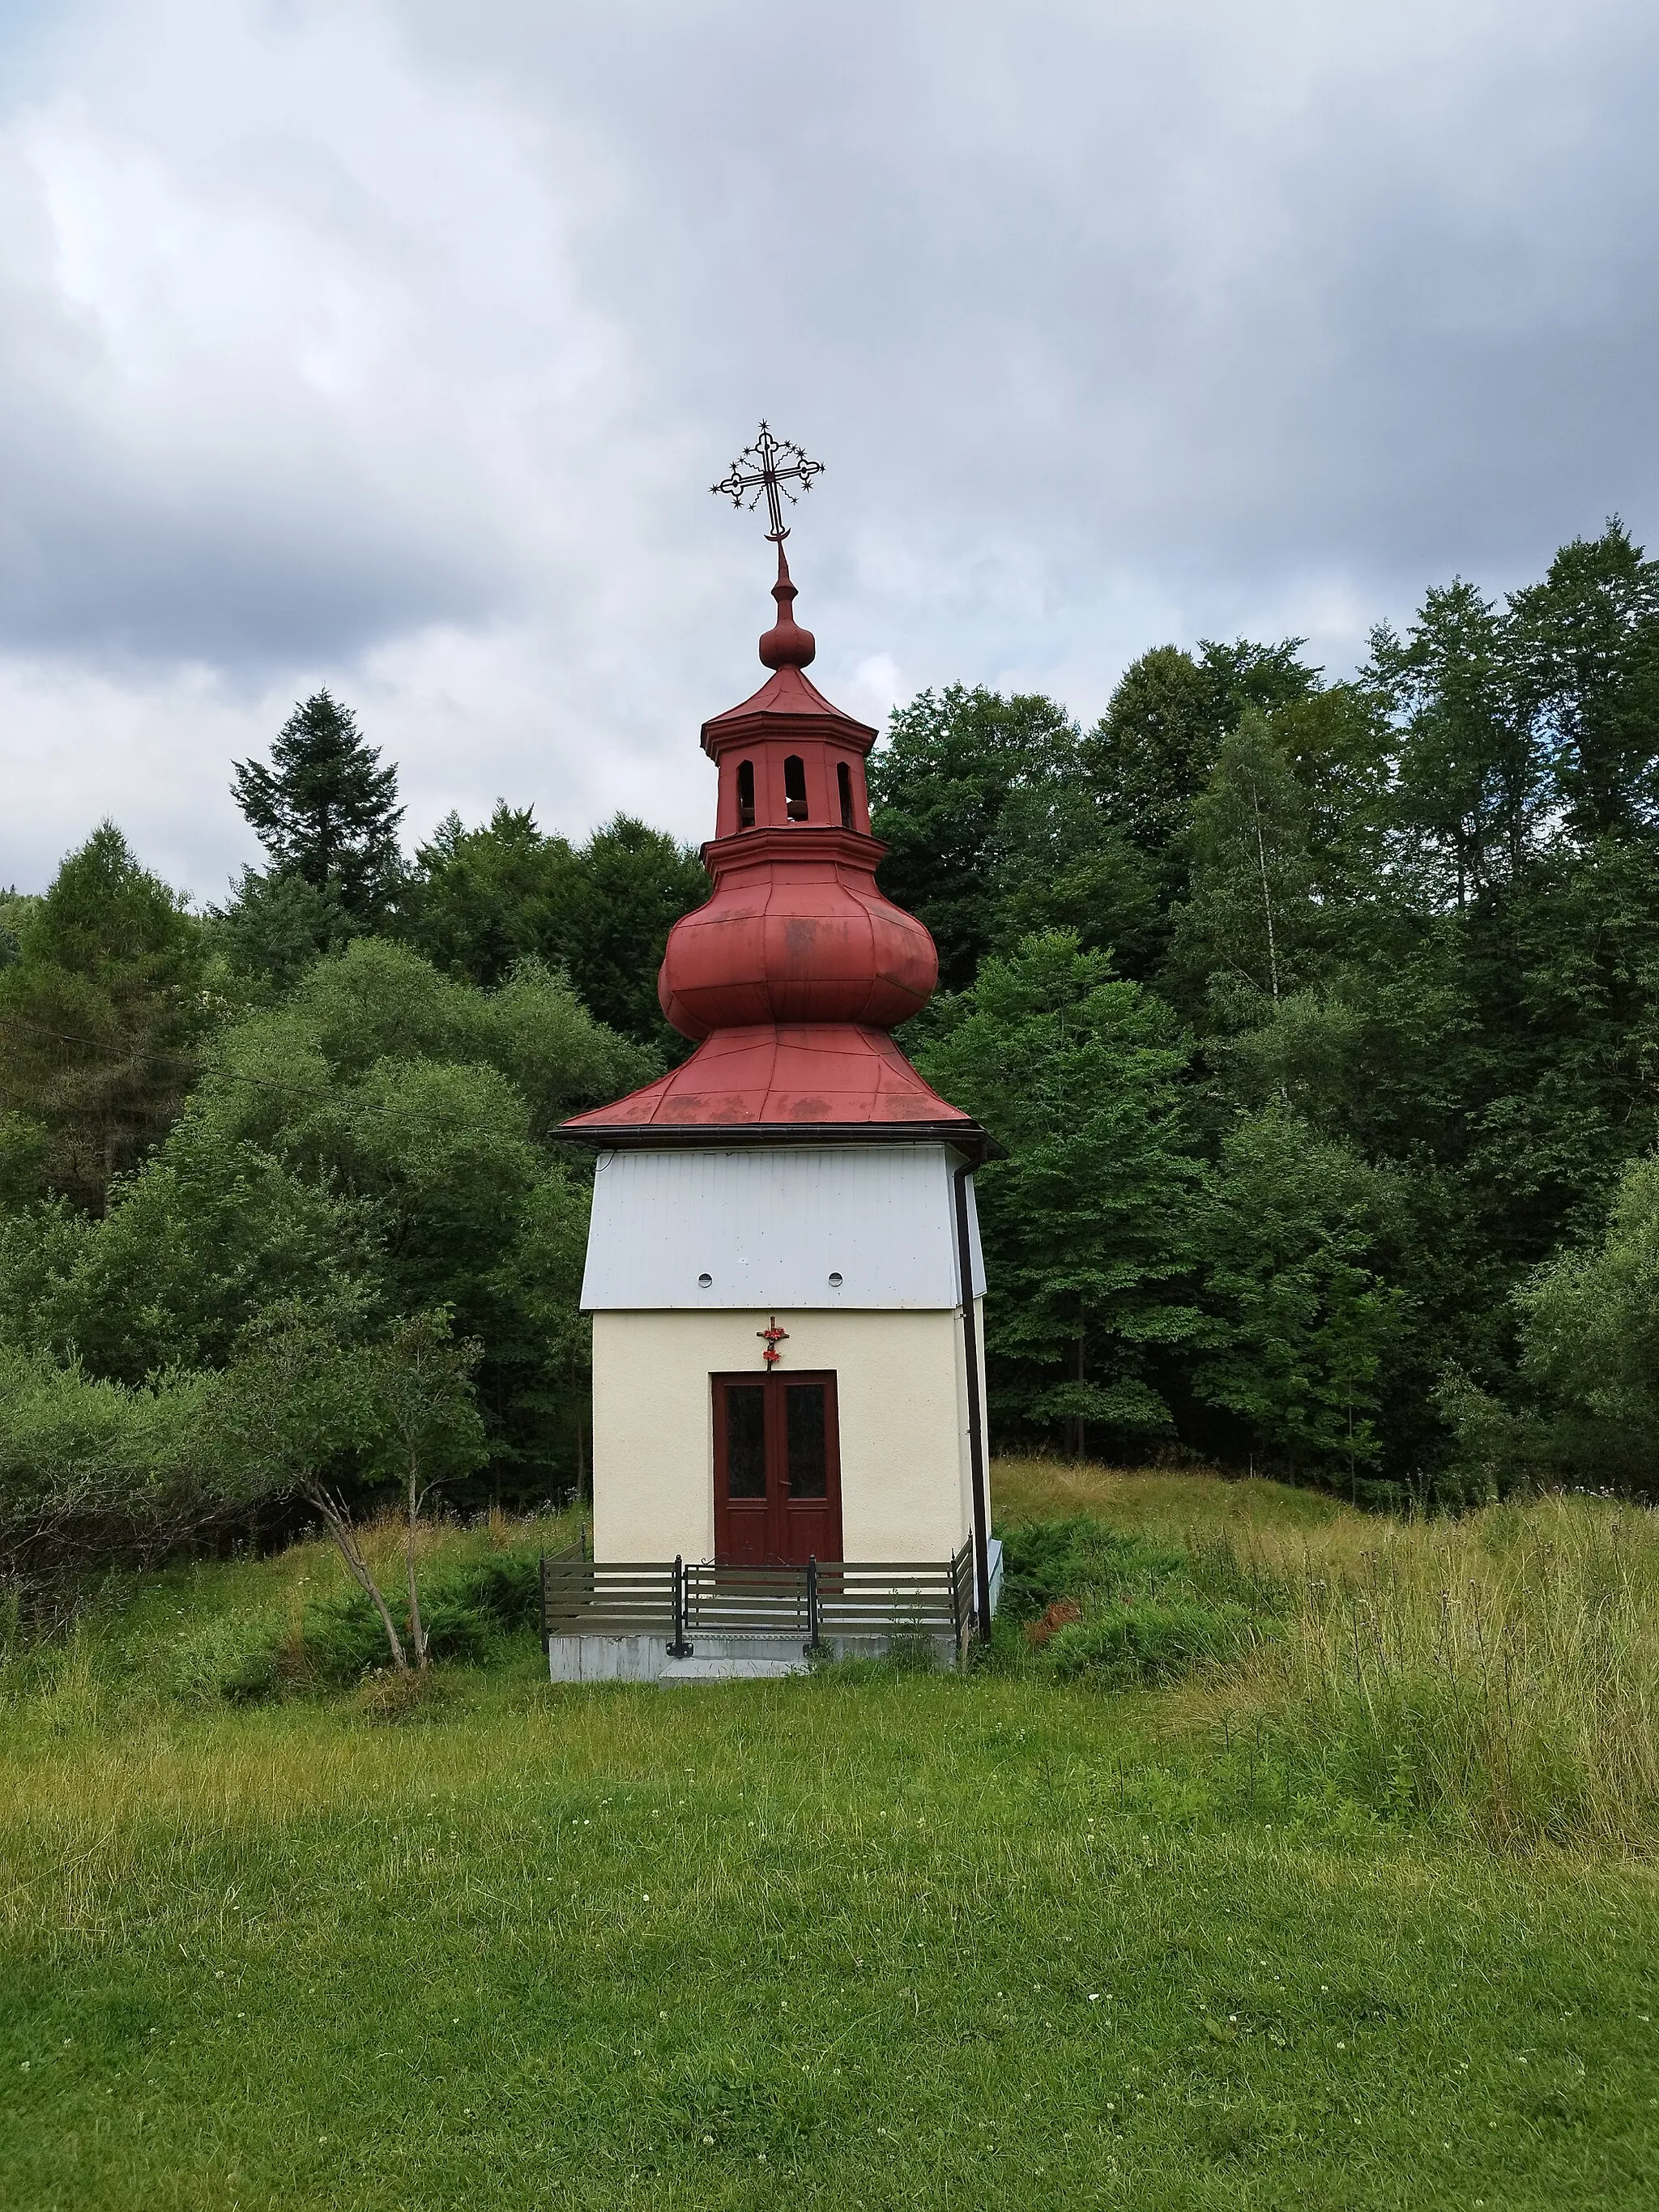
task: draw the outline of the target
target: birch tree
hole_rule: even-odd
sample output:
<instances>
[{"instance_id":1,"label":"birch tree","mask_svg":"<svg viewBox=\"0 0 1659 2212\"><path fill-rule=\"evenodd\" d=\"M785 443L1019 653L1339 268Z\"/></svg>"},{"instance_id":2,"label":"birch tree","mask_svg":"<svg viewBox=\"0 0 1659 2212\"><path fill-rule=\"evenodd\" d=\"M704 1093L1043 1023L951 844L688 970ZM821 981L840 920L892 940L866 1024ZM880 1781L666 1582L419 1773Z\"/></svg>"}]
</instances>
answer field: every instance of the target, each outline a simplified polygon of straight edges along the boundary
<instances>
[{"instance_id":1,"label":"birch tree","mask_svg":"<svg viewBox=\"0 0 1659 2212\"><path fill-rule=\"evenodd\" d=\"M417 1573L418 1534L425 1505L443 1482L469 1471L488 1455L483 1430L473 1401L470 1383L483 1348L477 1340L453 1340L447 1313L439 1309L400 1322L386 1342L371 1347L363 1357L366 1401L375 1435L378 1464L396 1473L402 1490L410 1651L417 1671L428 1668L428 1638L421 1611Z\"/></svg>"},{"instance_id":2,"label":"birch tree","mask_svg":"<svg viewBox=\"0 0 1659 2212\"><path fill-rule=\"evenodd\" d=\"M1224 1027L1243 1027L1274 1012L1284 1000L1307 983L1315 939L1314 877L1305 796L1285 750L1261 712L1251 708L1224 742L1211 780L1194 806L1192 872L1188 901L1178 911L1172 967L1182 982Z\"/></svg>"}]
</instances>

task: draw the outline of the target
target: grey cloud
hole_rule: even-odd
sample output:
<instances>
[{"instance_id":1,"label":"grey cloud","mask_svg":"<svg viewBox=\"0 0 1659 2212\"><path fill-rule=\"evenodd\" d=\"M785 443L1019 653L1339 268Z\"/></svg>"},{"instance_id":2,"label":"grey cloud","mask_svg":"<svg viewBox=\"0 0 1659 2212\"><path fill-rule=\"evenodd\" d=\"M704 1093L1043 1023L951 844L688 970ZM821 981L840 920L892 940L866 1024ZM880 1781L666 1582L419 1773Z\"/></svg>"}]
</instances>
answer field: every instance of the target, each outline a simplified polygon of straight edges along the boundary
<instances>
[{"instance_id":1,"label":"grey cloud","mask_svg":"<svg viewBox=\"0 0 1659 2212\"><path fill-rule=\"evenodd\" d=\"M206 660L252 675L305 659L346 655L428 620L476 620L499 610L511 592L511 575L427 532L404 532L380 501L366 512L353 506L336 483L276 494L265 485L155 485L78 436L75 466L42 467L39 420L21 426L27 449L0 441L10 508L0 524L0 642L113 659Z\"/></svg>"},{"instance_id":2,"label":"grey cloud","mask_svg":"<svg viewBox=\"0 0 1659 2212\"><path fill-rule=\"evenodd\" d=\"M1659 534L1659 452L1651 404L1659 179L1650 154L1659 19L1636 0L1395 0L1334 9L1327 1L863 0L783 10L755 0L408 0L383 12L325 5L270 14L227 0L130 0L78 16L12 115L0 206L0 635L38 670L111 655L207 665L219 685L271 698L324 672L375 700L378 734L408 762L411 810L525 793L574 819L623 802L702 831L702 787L682 758L703 714L738 696L764 607L763 546L704 490L763 412L829 463L793 549L826 682L1020 680L1097 712L1124 659L1154 641L1249 629L1309 634L1333 666L1455 569L1500 586L1534 574L1559 540L1621 510L1638 534ZM247 733L202 724L201 777Z\"/></svg>"},{"instance_id":3,"label":"grey cloud","mask_svg":"<svg viewBox=\"0 0 1659 2212\"><path fill-rule=\"evenodd\" d=\"M625 39L611 11L501 9L468 45L477 64L492 49L633 148L636 191L617 225L595 228L588 276L673 362L672 404L713 415L728 393L760 388L762 363L837 444L857 505L960 546L965 533L1130 560L1212 587L1239 563L1347 566L1390 590L1424 562L1534 560L1563 528L1595 526L1608 502L1651 509L1655 483L1646 391L1659 179L1647 155L1659 22L1637 6L1482 9L854 6L768 15L745 9L629 9ZM458 36L452 11L419 9L428 37Z\"/></svg>"}]
</instances>

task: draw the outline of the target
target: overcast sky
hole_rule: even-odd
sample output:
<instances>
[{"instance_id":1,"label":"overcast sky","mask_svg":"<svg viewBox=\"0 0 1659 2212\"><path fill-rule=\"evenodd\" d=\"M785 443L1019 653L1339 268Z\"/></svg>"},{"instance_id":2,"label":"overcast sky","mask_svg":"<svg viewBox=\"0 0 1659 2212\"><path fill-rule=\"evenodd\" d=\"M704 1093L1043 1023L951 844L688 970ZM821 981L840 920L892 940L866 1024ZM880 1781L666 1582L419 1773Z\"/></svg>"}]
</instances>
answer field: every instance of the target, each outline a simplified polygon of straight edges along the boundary
<instances>
[{"instance_id":1,"label":"overcast sky","mask_svg":"<svg viewBox=\"0 0 1659 2212\"><path fill-rule=\"evenodd\" d=\"M1303 634L1334 673L1352 666L1370 623L1458 572L1497 589L1532 579L1559 543L1620 512L1640 538L1659 541L1658 9L1644 0L825 0L0 1L0 883L41 888L64 851L111 814L153 867L206 900L257 850L227 794L230 761L265 749L295 700L326 682L400 769L411 842L452 806L477 820L501 794L574 835L623 807L696 841L712 830L713 783L696 727L754 688L770 568L761 523L708 495L763 415L826 464L789 545L823 689L865 718L949 679L1049 690L1091 720L1134 654L1168 639Z\"/></svg>"}]
</instances>

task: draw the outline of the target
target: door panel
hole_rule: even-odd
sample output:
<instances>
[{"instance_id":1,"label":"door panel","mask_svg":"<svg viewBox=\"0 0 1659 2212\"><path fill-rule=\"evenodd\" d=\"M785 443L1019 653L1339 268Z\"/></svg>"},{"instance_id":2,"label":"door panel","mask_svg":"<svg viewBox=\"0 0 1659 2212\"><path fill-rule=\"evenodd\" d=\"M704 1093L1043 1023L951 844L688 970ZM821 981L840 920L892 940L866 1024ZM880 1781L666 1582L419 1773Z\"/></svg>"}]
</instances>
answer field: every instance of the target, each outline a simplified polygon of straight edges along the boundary
<instances>
[{"instance_id":1,"label":"door panel","mask_svg":"<svg viewBox=\"0 0 1659 2212\"><path fill-rule=\"evenodd\" d=\"M728 1496L734 1500L764 1499L766 1493L765 1395L763 1383L728 1385L726 1391Z\"/></svg>"},{"instance_id":2,"label":"door panel","mask_svg":"<svg viewBox=\"0 0 1659 2212\"><path fill-rule=\"evenodd\" d=\"M785 1446L787 1495L791 1502L824 1499L827 1495L826 1390L823 1383L784 1382L782 1392L786 1407Z\"/></svg>"},{"instance_id":3,"label":"door panel","mask_svg":"<svg viewBox=\"0 0 1659 2212\"><path fill-rule=\"evenodd\" d=\"M764 1564L771 1556L770 1516L767 1481L769 1408L764 1382L746 1377L716 1379L714 1401L716 1480L716 1557L737 1564Z\"/></svg>"},{"instance_id":4,"label":"door panel","mask_svg":"<svg viewBox=\"0 0 1659 2212\"><path fill-rule=\"evenodd\" d=\"M733 1564L793 1563L841 1559L842 1545L836 1379L832 1371L798 1375L713 1375L717 1562Z\"/></svg>"},{"instance_id":5,"label":"door panel","mask_svg":"<svg viewBox=\"0 0 1659 2212\"><path fill-rule=\"evenodd\" d=\"M838 1560L842 1553L834 1376L808 1379L779 1376L775 1383L781 1405L779 1419L781 1504L781 1555L786 1559L804 1564L810 1557Z\"/></svg>"}]
</instances>

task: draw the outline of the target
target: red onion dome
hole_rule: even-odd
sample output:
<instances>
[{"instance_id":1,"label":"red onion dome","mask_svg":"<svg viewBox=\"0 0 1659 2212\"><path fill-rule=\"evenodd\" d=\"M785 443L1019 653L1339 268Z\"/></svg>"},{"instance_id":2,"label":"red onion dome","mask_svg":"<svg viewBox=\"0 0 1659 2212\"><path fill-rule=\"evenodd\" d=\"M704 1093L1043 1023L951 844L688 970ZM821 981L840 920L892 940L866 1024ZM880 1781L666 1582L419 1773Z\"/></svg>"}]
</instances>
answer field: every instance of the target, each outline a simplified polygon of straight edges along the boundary
<instances>
[{"instance_id":1,"label":"red onion dome","mask_svg":"<svg viewBox=\"0 0 1659 2212\"><path fill-rule=\"evenodd\" d=\"M668 1021L700 1048L678 1067L623 1100L571 1119L572 1132L636 1140L704 1129L862 1128L978 1133L969 1118L930 1090L887 1033L925 1006L937 981L937 954L928 930L878 890L874 872L886 848L871 835L865 765L877 733L830 704L803 672L814 656L814 639L793 617L794 592L780 537L775 624L760 640L760 659L773 673L753 697L703 725L702 744L720 771L715 837L702 849L714 884L708 902L673 926L659 977L659 998Z\"/></svg>"},{"instance_id":2,"label":"red onion dome","mask_svg":"<svg viewBox=\"0 0 1659 2212\"><path fill-rule=\"evenodd\" d=\"M775 672L752 698L704 725L702 743L720 769L716 836L702 851L715 886L708 903L674 925L659 979L659 997L667 1019L683 1034L700 1041L715 1029L768 1022L848 1022L888 1030L924 1006L937 981L937 956L927 927L885 898L875 884L875 869L886 848L871 836L864 765L877 733L834 707L801 672L814 654L814 638L793 618L795 591L780 541L776 624L760 639L761 660Z\"/></svg>"},{"instance_id":3,"label":"red onion dome","mask_svg":"<svg viewBox=\"0 0 1659 2212\"><path fill-rule=\"evenodd\" d=\"M667 1020L682 1034L700 1041L715 1029L768 1022L850 1022L889 1031L924 1006L937 982L938 956L924 925L886 899L875 885L873 869L884 848L867 835L805 828L753 832L703 848L717 886L709 902L674 925L660 972L658 994Z\"/></svg>"}]
</instances>

